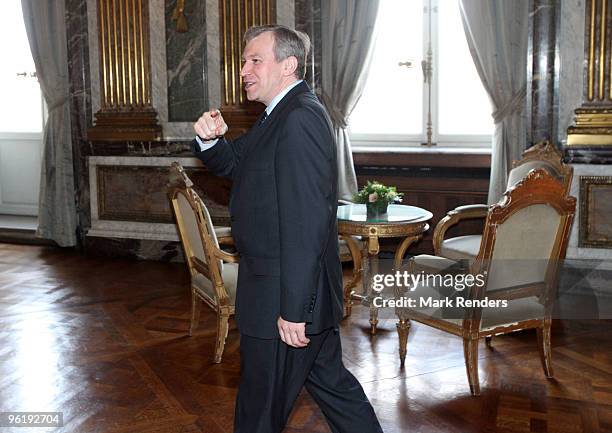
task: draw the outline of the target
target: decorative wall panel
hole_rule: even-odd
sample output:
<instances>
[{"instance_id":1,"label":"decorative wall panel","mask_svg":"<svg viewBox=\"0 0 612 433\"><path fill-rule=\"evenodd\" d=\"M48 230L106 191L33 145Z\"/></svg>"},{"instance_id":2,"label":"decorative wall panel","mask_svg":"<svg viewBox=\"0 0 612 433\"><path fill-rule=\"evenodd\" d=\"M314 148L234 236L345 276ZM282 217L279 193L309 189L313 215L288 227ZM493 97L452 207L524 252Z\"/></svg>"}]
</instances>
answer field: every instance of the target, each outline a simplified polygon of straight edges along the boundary
<instances>
[{"instance_id":1,"label":"decorative wall panel","mask_svg":"<svg viewBox=\"0 0 612 433\"><path fill-rule=\"evenodd\" d=\"M151 77L149 39L149 2L145 0L96 0L97 28L99 63L99 91L101 107L96 114L96 125L88 131L88 139L93 140L150 140L161 137L161 129L157 120L157 114L151 103Z\"/></svg>"},{"instance_id":2,"label":"decorative wall panel","mask_svg":"<svg viewBox=\"0 0 612 433\"><path fill-rule=\"evenodd\" d=\"M597 247L612 248L612 211L612 176L580 176L580 213L579 217L580 221L580 247Z\"/></svg>"},{"instance_id":3,"label":"decorative wall panel","mask_svg":"<svg viewBox=\"0 0 612 433\"><path fill-rule=\"evenodd\" d=\"M612 260L612 244L605 243L605 238L612 230L610 219L612 196L611 192L612 188L602 180L607 179L612 179L612 166L603 164L572 164L574 171L570 192L571 196L577 197L578 201L575 218L568 245L567 258L572 259L585 259Z\"/></svg>"},{"instance_id":4,"label":"decorative wall panel","mask_svg":"<svg viewBox=\"0 0 612 433\"><path fill-rule=\"evenodd\" d=\"M612 0L587 0L585 3L586 7L585 51L584 92L582 106L576 109L574 125L568 128L567 145L580 147L601 146L609 146L612 150L612 28Z\"/></svg>"},{"instance_id":5,"label":"decorative wall panel","mask_svg":"<svg viewBox=\"0 0 612 433\"><path fill-rule=\"evenodd\" d=\"M194 122L208 107L208 95L206 82L207 76L207 64L206 40L207 28L205 13L206 5L204 1L190 1L170 0L165 3L166 54L168 117L169 122ZM187 28L177 28L177 19L173 19L177 6L177 2L184 4L183 18Z\"/></svg>"},{"instance_id":6,"label":"decorative wall panel","mask_svg":"<svg viewBox=\"0 0 612 433\"><path fill-rule=\"evenodd\" d=\"M93 157L89 157L91 193L91 209L92 221L88 236L101 237L179 241L166 192L166 186L170 166L173 161L179 161L186 169L198 192L208 207L214 223L218 225L229 225L228 199L230 186L229 181L214 176L208 172L196 158L162 157L158 158L142 157Z\"/></svg>"}]
</instances>

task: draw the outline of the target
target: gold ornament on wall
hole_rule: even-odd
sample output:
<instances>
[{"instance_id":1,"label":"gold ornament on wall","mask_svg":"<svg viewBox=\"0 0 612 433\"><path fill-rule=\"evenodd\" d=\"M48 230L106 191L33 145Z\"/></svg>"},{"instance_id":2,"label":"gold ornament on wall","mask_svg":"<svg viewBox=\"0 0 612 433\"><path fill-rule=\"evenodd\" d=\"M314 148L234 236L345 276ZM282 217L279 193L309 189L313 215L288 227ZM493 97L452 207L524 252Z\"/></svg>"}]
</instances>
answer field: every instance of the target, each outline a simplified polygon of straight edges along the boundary
<instances>
[{"instance_id":1,"label":"gold ornament on wall","mask_svg":"<svg viewBox=\"0 0 612 433\"><path fill-rule=\"evenodd\" d=\"M177 4L173 11L171 19L176 22L176 31L179 33L185 33L188 29L188 25L185 13L184 14L185 4L185 0L177 0Z\"/></svg>"}]
</instances>

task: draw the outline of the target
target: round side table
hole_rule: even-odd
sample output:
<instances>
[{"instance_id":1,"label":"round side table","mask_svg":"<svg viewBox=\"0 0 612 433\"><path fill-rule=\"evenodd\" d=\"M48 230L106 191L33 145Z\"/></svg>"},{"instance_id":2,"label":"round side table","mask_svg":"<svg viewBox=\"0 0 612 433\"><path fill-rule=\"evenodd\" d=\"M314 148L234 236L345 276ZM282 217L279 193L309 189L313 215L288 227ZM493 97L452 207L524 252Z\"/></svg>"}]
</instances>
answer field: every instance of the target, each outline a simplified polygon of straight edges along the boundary
<instances>
[{"instance_id":1,"label":"round side table","mask_svg":"<svg viewBox=\"0 0 612 433\"><path fill-rule=\"evenodd\" d=\"M337 215L338 223L338 233L346 241L352 256L354 265L352 279L344 286L345 310L345 316L349 316L351 312L351 301L353 297L364 300L363 296L355 295L353 289L362 278L363 273L362 256L372 263L373 272L377 270L377 257L380 250L379 238L404 238L395 252L394 261L395 269L399 269L404 256L410 245L420 239L429 228L428 222L433 216L431 212L415 206L392 204L388 206L387 214L374 218L368 218L365 204L351 204L338 207ZM371 304L370 311L371 334L375 335L378 322L378 309ZM362 253L352 236L361 236L366 240Z\"/></svg>"}]
</instances>

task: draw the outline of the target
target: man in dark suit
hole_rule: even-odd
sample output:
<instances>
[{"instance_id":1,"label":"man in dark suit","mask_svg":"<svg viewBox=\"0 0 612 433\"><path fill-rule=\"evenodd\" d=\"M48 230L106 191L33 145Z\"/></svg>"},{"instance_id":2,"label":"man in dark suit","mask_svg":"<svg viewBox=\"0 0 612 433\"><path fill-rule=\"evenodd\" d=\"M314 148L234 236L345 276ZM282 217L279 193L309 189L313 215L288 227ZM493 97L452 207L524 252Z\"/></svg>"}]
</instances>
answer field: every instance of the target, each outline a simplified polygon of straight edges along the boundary
<instances>
[{"instance_id":1,"label":"man in dark suit","mask_svg":"<svg viewBox=\"0 0 612 433\"><path fill-rule=\"evenodd\" d=\"M306 35L282 26L264 26L250 28L245 35L242 74L247 99L265 104L267 109L246 134L232 141L222 138L228 128L219 110L205 112L193 126L198 136L193 142L195 153L213 173L233 179L230 203L232 234L241 257L239 269L236 305L236 318L240 332L241 377L236 404L235 433L278 433L282 431L301 388L305 386L322 410L333 432L352 433L377 433L382 431L375 414L359 383L343 365L338 325L342 317L342 275L338 251L336 218L337 198L337 177L335 140L328 114L304 81L306 56L310 43Z\"/></svg>"}]
</instances>

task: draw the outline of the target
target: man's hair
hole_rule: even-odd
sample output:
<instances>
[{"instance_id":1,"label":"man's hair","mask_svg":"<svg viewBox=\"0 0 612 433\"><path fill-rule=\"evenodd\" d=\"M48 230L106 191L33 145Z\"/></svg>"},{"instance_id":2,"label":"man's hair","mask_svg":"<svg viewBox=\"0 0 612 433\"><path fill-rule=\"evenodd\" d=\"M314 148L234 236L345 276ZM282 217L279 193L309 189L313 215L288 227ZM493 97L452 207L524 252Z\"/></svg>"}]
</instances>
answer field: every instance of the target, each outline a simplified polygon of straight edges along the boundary
<instances>
[{"instance_id":1,"label":"man's hair","mask_svg":"<svg viewBox=\"0 0 612 433\"><path fill-rule=\"evenodd\" d=\"M307 34L281 25L264 25L251 27L244 33L244 41L245 45L253 39L265 32L271 32L274 37L274 45L273 50L276 62L279 62L291 56L296 57L298 64L295 73L297 78L304 79L306 72L306 58L310 49L310 40Z\"/></svg>"}]
</instances>

